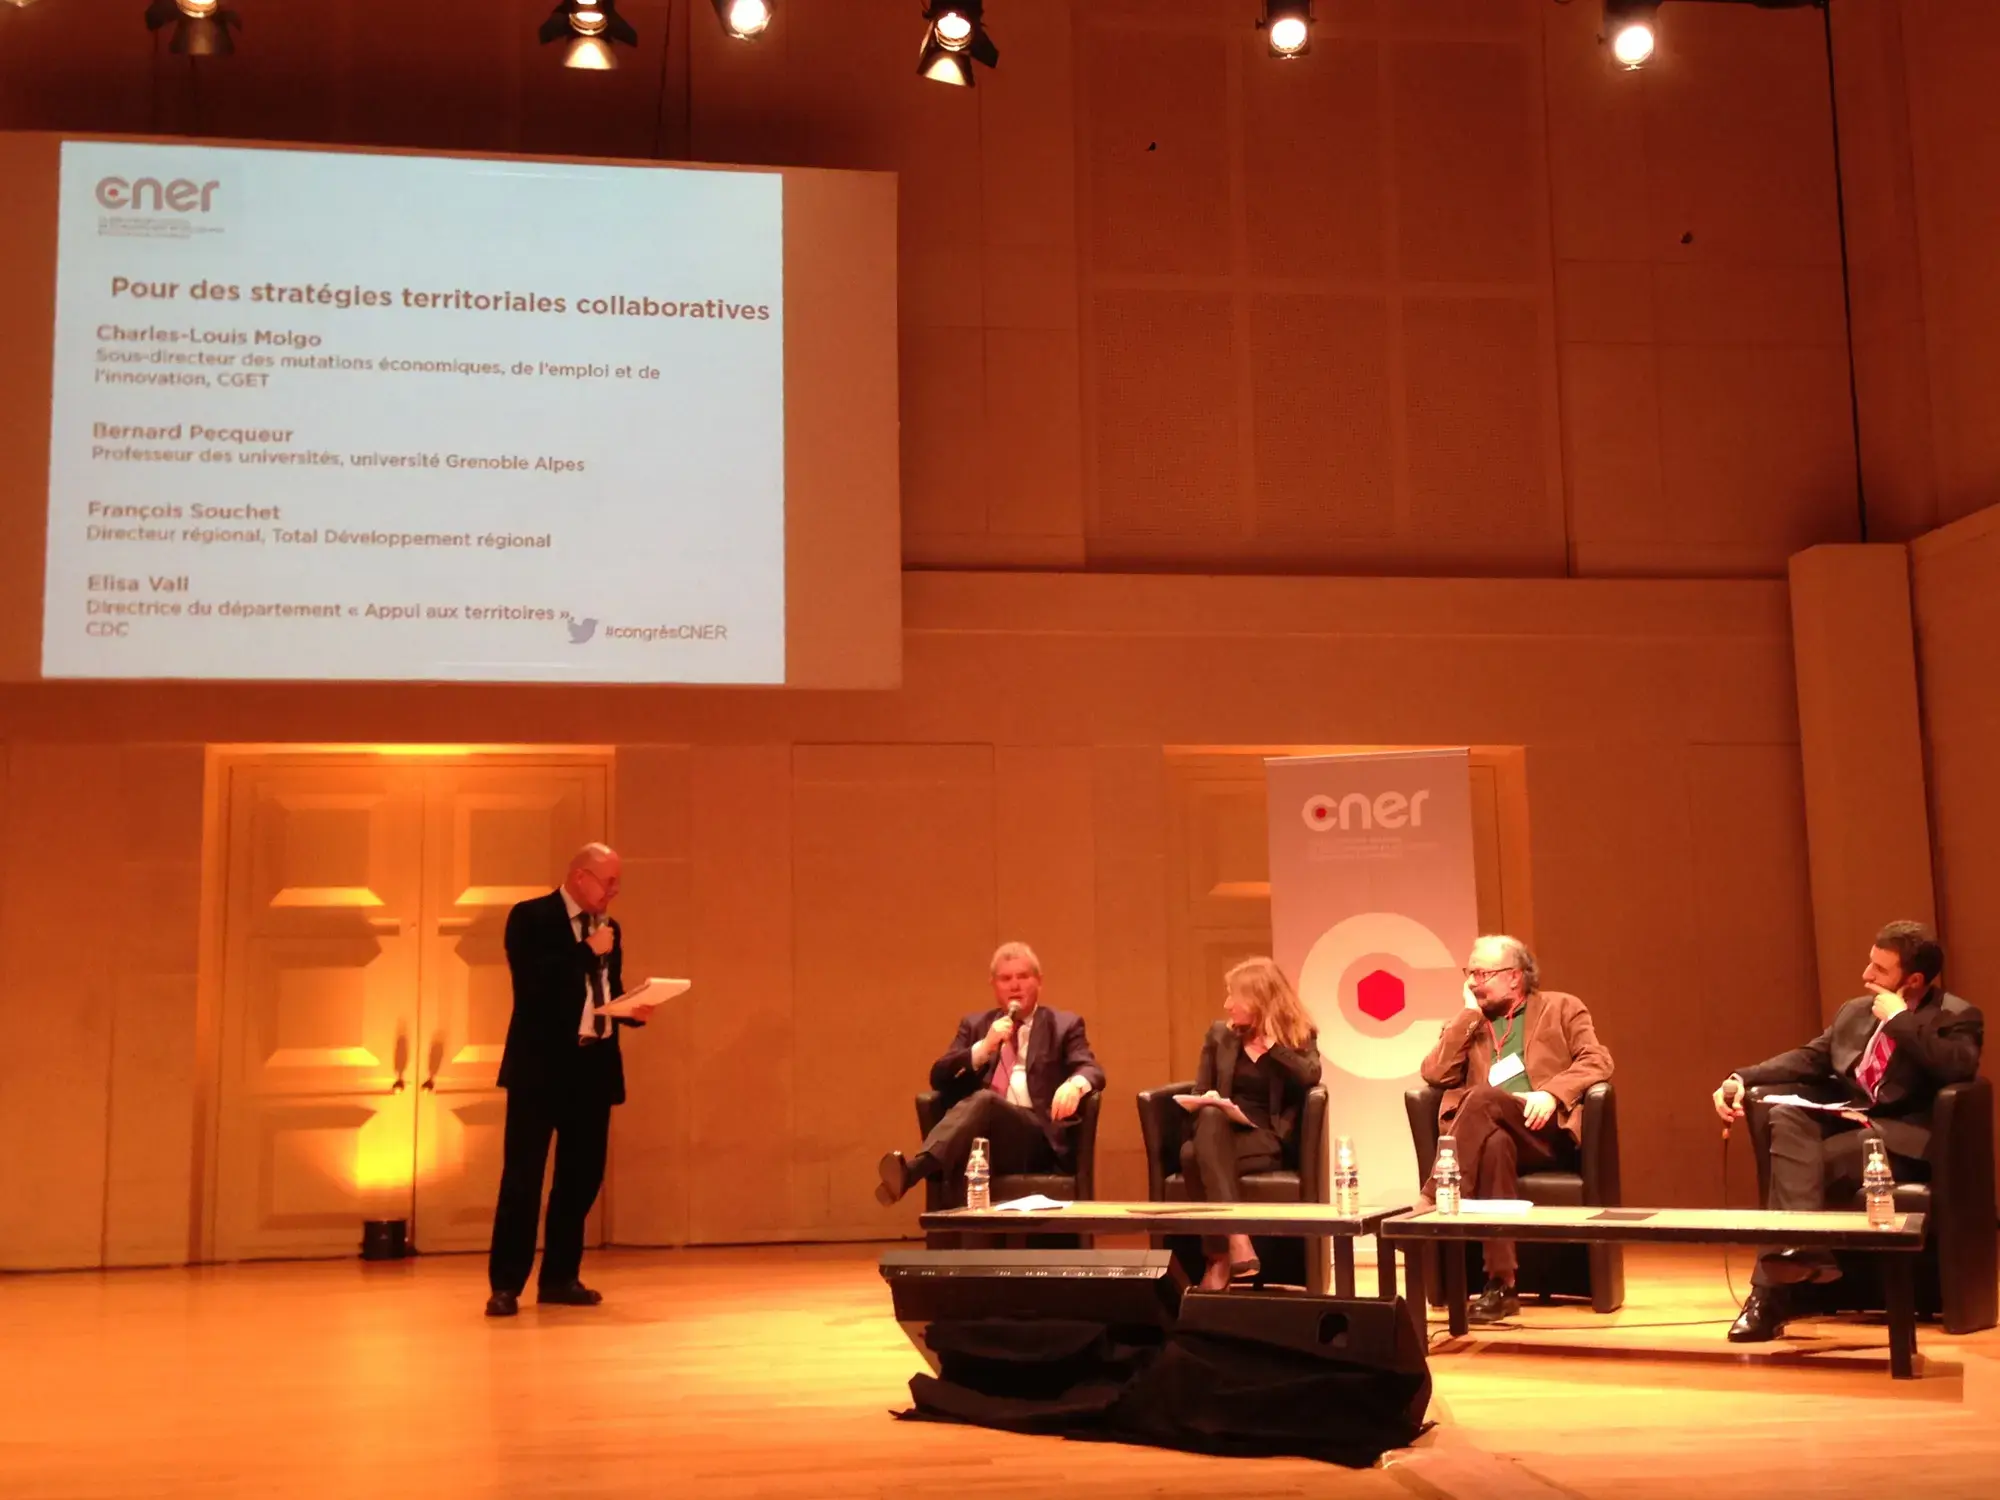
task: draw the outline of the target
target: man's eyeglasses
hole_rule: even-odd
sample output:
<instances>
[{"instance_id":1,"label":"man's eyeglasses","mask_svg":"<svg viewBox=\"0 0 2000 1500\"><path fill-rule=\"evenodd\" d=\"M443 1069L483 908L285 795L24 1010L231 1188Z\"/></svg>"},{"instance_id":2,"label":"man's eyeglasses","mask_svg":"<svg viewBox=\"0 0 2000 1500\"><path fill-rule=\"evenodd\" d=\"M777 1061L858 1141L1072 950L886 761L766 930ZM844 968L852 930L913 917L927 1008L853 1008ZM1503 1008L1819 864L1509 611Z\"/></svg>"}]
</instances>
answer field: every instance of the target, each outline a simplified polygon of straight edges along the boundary
<instances>
[{"instance_id":1,"label":"man's eyeglasses","mask_svg":"<svg viewBox=\"0 0 2000 1500\"><path fill-rule=\"evenodd\" d=\"M1509 966L1504 968L1483 969L1473 968L1466 968L1461 971L1467 979L1477 983L1483 983L1510 973L1517 972L1517 966Z\"/></svg>"}]
</instances>

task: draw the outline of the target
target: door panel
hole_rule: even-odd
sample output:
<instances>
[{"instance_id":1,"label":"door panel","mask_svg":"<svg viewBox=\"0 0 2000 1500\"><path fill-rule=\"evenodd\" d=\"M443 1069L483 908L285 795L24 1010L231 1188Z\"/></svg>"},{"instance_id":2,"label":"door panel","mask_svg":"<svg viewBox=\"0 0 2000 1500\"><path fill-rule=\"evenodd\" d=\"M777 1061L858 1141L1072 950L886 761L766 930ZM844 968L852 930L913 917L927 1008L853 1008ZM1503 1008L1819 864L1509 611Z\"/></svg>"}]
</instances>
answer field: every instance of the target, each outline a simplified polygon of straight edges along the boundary
<instances>
[{"instance_id":1,"label":"door panel","mask_svg":"<svg viewBox=\"0 0 2000 1500\"><path fill-rule=\"evenodd\" d=\"M418 1242L425 1251L485 1249L502 1160L505 1097L495 1084L511 1010L511 986L504 948L504 925L511 905L552 890L578 847L605 834L606 775L601 764L561 766L435 766L428 773L425 809L423 1005L417 1028L425 1066L417 1122L416 1214ZM589 1243L598 1242L599 1211L588 1230Z\"/></svg>"},{"instance_id":2,"label":"door panel","mask_svg":"<svg viewBox=\"0 0 2000 1500\"><path fill-rule=\"evenodd\" d=\"M222 1259L355 1254L364 1218L408 1218L420 1250L483 1250L488 1243L504 1135L505 1095L494 1086L512 1005L503 929L511 905L551 890L576 847L606 835L606 765L596 761L457 761L282 757L237 763L228 770L219 1099L213 1253ZM600 1213L588 1233L598 1243Z\"/></svg>"},{"instance_id":3,"label":"door panel","mask_svg":"<svg viewBox=\"0 0 2000 1500\"><path fill-rule=\"evenodd\" d=\"M423 794L418 774L407 769L242 766L231 773L215 1252L223 1258L353 1253L363 1219L406 1215L411 1188L408 1145L414 1126L412 1027L420 958L418 861L421 857Z\"/></svg>"}]
</instances>

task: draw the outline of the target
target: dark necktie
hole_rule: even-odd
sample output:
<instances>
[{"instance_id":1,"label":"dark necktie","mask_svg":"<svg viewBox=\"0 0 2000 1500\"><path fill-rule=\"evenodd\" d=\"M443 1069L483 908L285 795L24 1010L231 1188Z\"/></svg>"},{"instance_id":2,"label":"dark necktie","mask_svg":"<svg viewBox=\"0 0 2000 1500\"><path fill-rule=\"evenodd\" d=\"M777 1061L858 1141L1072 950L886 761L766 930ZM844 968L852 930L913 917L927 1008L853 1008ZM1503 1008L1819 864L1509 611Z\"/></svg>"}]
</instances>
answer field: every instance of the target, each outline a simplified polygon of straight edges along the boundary
<instances>
[{"instance_id":1,"label":"dark necktie","mask_svg":"<svg viewBox=\"0 0 2000 1500\"><path fill-rule=\"evenodd\" d=\"M609 1019L601 1013L601 1008L605 1001L605 982L603 957L587 946L593 924L590 913L580 913L578 919L581 936L584 943L588 990L587 1001L591 1008L592 1036L601 1040L609 1034Z\"/></svg>"}]
</instances>

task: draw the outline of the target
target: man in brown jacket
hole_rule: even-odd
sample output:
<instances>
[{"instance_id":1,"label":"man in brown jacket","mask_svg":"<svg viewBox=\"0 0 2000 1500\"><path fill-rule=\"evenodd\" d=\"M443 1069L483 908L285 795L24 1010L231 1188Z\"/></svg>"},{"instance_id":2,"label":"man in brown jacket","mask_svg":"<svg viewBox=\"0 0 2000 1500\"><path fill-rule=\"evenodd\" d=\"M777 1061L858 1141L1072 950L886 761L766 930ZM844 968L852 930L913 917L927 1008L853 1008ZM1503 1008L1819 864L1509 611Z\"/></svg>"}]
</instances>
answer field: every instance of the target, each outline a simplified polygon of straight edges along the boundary
<instances>
[{"instance_id":1,"label":"man in brown jacket","mask_svg":"<svg viewBox=\"0 0 2000 1500\"><path fill-rule=\"evenodd\" d=\"M1494 934L1476 940L1465 973L1466 1008L1449 1023L1420 1071L1426 1083L1443 1089L1439 1128L1454 1137L1465 1197L1501 1200L1517 1196L1519 1171L1558 1169L1576 1162L1582 1130L1581 1100L1590 1087L1612 1076L1613 1059L1597 1039L1587 1007L1574 995L1540 990L1535 959L1523 942ZM1514 1242L1495 1239L1484 1244L1487 1285L1468 1311L1471 1322L1489 1323L1519 1313Z\"/></svg>"}]
</instances>

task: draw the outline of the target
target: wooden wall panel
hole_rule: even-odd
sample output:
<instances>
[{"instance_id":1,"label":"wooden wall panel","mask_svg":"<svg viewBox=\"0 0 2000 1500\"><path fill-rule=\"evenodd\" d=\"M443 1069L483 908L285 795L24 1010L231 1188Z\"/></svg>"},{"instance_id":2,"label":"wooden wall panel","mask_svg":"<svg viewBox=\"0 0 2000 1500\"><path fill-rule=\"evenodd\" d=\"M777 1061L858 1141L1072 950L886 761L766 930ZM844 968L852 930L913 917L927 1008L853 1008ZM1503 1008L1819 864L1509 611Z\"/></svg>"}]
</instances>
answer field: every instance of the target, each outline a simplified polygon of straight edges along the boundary
<instances>
[{"instance_id":1,"label":"wooden wall panel","mask_svg":"<svg viewBox=\"0 0 2000 1500\"><path fill-rule=\"evenodd\" d=\"M1991 915L2000 908L2000 786L1993 775L1993 747L2000 742L2000 507L1990 507L1912 543L1912 584L1940 928L1947 949L1947 985L1993 1014L2000 991L2000 932ZM1988 1045L1982 1071L1994 1077L1996 1051Z\"/></svg>"},{"instance_id":2,"label":"wooden wall panel","mask_svg":"<svg viewBox=\"0 0 2000 1500\"><path fill-rule=\"evenodd\" d=\"M914 1149L914 1097L963 1014L990 1003L986 963L997 941L994 758L989 746L801 746L795 751L793 868L796 1026L800 1044L793 1053L796 1224L808 1238L866 1238L913 1228L920 1196L885 1214L872 1197L875 1161L891 1144Z\"/></svg>"},{"instance_id":3,"label":"wooden wall panel","mask_svg":"<svg viewBox=\"0 0 2000 1500\"><path fill-rule=\"evenodd\" d=\"M0 949L6 969L0 988L0 1021L17 1040L0 1062L0 1198L11 1206L0 1243L0 1268L20 1269L99 1264L103 1249L109 1083L122 973L113 959L130 916L128 887L108 893L99 882L106 864L116 870L121 752L117 746L14 745L7 762L4 883L0 883Z\"/></svg>"}]
</instances>

